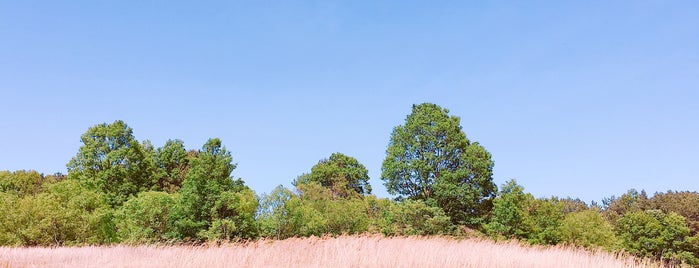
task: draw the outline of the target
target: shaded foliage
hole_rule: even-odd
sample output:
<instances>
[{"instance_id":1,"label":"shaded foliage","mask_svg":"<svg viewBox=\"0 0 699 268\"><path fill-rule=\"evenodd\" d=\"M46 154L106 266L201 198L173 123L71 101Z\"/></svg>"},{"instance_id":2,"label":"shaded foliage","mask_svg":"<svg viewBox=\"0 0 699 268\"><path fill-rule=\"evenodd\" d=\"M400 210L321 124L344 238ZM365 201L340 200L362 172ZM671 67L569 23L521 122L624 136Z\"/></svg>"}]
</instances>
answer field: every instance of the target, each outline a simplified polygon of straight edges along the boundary
<instances>
[{"instance_id":1,"label":"shaded foliage","mask_svg":"<svg viewBox=\"0 0 699 268\"><path fill-rule=\"evenodd\" d=\"M190 157L185 148L184 143L180 140L168 140L164 146L160 148L158 148L154 156L155 164L157 168L157 173L155 174L159 189L161 189L169 193L173 193L179 190L190 168Z\"/></svg>"}]
</instances>

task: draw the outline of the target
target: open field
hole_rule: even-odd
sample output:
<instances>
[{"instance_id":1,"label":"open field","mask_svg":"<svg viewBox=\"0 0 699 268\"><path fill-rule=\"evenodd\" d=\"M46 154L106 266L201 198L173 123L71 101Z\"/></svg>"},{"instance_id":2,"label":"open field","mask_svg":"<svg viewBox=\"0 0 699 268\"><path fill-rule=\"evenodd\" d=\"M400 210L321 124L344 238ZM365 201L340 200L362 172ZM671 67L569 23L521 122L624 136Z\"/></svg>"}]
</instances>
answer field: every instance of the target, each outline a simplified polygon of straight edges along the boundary
<instances>
[{"instance_id":1,"label":"open field","mask_svg":"<svg viewBox=\"0 0 699 268\"><path fill-rule=\"evenodd\" d=\"M649 263L637 263L634 259L601 252L592 252L568 247L530 247L517 244L513 242L501 243L476 239L456 240L445 238L424 238L412 237L388 238L377 236L344 236L337 238L297 238L280 241L260 241L242 244L228 244L220 246L132 246L35 248L0 248L0 267L651 267Z\"/></svg>"}]
</instances>

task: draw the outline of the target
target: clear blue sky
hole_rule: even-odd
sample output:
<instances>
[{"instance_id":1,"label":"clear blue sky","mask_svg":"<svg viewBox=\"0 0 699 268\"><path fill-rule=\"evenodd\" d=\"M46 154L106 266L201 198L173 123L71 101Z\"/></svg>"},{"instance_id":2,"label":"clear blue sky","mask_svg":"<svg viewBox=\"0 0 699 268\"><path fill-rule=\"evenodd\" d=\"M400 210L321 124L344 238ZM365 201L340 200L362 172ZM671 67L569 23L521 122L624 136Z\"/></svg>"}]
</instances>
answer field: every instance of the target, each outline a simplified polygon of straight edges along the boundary
<instances>
[{"instance_id":1,"label":"clear blue sky","mask_svg":"<svg viewBox=\"0 0 699 268\"><path fill-rule=\"evenodd\" d=\"M369 169L373 188L378 196L388 196L380 178L380 169L392 128L403 123L413 103L434 102L461 117L463 129L471 140L479 142L493 154L495 183L499 184L513 177L537 198L554 195L579 197L588 201L620 194L631 188L653 191L699 190L699 1L433 1L193 1L0 1L0 170L33 169L46 173L65 172L65 164L78 152L80 135L94 124L122 119L132 127L137 140L150 139L155 146L162 146L167 139L182 139L190 150L199 148L209 137L220 137L239 165L232 175L243 178L258 193L268 192L278 184L290 185L292 180L335 151L355 157Z\"/></svg>"}]
</instances>

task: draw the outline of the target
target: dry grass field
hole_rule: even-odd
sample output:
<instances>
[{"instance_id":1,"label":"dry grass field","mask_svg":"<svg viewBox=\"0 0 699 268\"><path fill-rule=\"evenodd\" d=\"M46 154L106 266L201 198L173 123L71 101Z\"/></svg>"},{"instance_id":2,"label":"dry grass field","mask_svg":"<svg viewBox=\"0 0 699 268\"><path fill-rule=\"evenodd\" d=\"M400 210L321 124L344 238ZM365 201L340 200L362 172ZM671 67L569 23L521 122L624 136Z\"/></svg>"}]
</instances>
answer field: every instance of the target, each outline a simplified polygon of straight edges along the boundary
<instances>
[{"instance_id":1,"label":"dry grass field","mask_svg":"<svg viewBox=\"0 0 699 268\"><path fill-rule=\"evenodd\" d=\"M426 238L412 237L388 238L377 236L345 236L337 238L297 238L280 241L266 240L241 244L229 244L218 246L132 246L35 248L0 248L0 267L201 267L649 267L657 265L602 252L593 252L579 249L563 247L535 247L523 246L513 242L497 243L491 241L474 239L460 240L436 237Z\"/></svg>"}]
</instances>

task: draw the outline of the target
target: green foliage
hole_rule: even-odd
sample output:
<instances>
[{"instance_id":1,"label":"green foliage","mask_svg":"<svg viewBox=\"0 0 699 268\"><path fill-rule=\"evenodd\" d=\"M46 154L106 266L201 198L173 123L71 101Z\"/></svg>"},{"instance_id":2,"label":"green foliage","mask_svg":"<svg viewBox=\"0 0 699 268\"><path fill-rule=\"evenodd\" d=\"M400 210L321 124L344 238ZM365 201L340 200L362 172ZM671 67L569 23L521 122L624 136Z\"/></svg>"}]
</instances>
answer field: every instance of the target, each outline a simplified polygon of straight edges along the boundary
<instances>
[{"instance_id":1,"label":"green foliage","mask_svg":"<svg viewBox=\"0 0 699 268\"><path fill-rule=\"evenodd\" d=\"M169 223L169 218L172 212L172 208L177 201L177 195L163 192L153 191L139 193L139 196L129 199L115 214L115 223L119 240L128 243L145 243L163 241L167 239L166 235L174 230Z\"/></svg>"},{"instance_id":2,"label":"green foliage","mask_svg":"<svg viewBox=\"0 0 699 268\"><path fill-rule=\"evenodd\" d=\"M3 191L0 191L0 245L18 246L22 244L22 241L18 235L17 229L22 228L19 224L18 217L21 213L18 210L20 198L14 193L7 193Z\"/></svg>"},{"instance_id":3,"label":"green foliage","mask_svg":"<svg viewBox=\"0 0 699 268\"><path fill-rule=\"evenodd\" d=\"M561 236L562 242L590 248L602 248L609 251L620 249L620 241L616 236L614 232L613 225L603 218L599 211L593 210L584 210L570 213L566 215L561 227Z\"/></svg>"},{"instance_id":4,"label":"green foliage","mask_svg":"<svg viewBox=\"0 0 699 268\"><path fill-rule=\"evenodd\" d=\"M323 159L311 169L311 173L307 175L303 175L293 184L305 184L315 182L331 190L334 196L346 198L347 197L357 195L366 195L371 194L371 187L368 181L369 178L367 169L355 158L339 153L334 153L327 159Z\"/></svg>"},{"instance_id":5,"label":"green foliage","mask_svg":"<svg viewBox=\"0 0 699 268\"><path fill-rule=\"evenodd\" d=\"M75 180L67 180L53 184L47 186L45 191L34 195L27 195L21 198L12 194L1 193L0 197L2 201L0 215L0 221L2 225L0 229L0 243L11 245L35 246L87 244L106 243L115 241L112 221L112 211L102 194L91 190Z\"/></svg>"},{"instance_id":6,"label":"green foliage","mask_svg":"<svg viewBox=\"0 0 699 268\"><path fill-rule=\"evenodd\" d=\"M461 129L459 117L449 115L448 111L434 104L425 103L413 106L412 112L406 119L405 124L394 128L387 150L387 155L382 166L382 177L389 193L415 200L422 200L442 208L454 222L472 225L478 225L483 222L484 216L490 211L496 188L492 181L492 170L493 164L489 153L477 143L471 143Z\"/></svg>"},{"instance_id":7,"label":"green foliage","mask_svg":"<svg viewBox=\"0 0 699 268\"><path fill-rule=\"evenodd\" d=\"M685 218L673 212L666 214L659 210L649 210L645 211L636 211L628 212L616 222L616 230L617 234L622 240L622 246L627 251L640 256L651 257L672 261L682 261L692 263L697 263L696 256L692 256L693 243L694 241L688 237L690 231L685 222Z\"/></svg>"},{"instance_id":8,"label":"green foliage","mask_svg":"<svg viewBox=\"0 0 699 268\"><path fill-rule=\"evenodd\" d=\"M325 223L325 232L336 235L343 234L355 234L362 233L367 231L369 222L365 203L362 198L350 198L336 199L334 191L315 183L303 184L298 186L303 193L301 197L303 203L311 207L322 215Z\"/></svg>"},{"instance_id":9,"label":"green foliage","mask_svg":"<svg viewBox=\"0 0 699 268\"><path fill-rule=\"evenodd\" d=\"M152 160L152 150L145 148L134 138L132 129L122 121L116 121L111 124L101 124L91 127L81 137L82 146L76 156L71 159L67 166L70 177L78 179L85 182L106 194L110 203L114 207L119 206L130 197L137 195L140 191L155 190L156 182L154 178L155 166Z\"/></svg>"},{"instance_id":10,"label":"green foliage","mask_svg":"<svg viewBox=\"0 0 699 268\"><path fill-rule=\"evenodd\" d=\"M93 126L80 138L83 144L68 164L69 176L58 174L45 176L35 171L0 171L0 245L21 246L45 246L126 243L155 243L172 239L187 241L214 241L255 238L259 236L281 239L297 236L381 233L388 235L428 235L457 234L468 226L484 227L490 237L519 239L534 244L552 244L565 243L613 251L622 250L641 256L660 259L671 265L681 264L699 265L699 192L669 192L648 198L644 191L630 190L618 198L614 197L603 200L603 211L595 202L590 206L578 199L536 199L513 180L504 183L495 198L490 154L476 142L470 142L460 128L460 120L435 104L414 105L404 124L394 129L382 168L382 178L390 193L399 195L398 201L372 196L367 169L354 158L338 153L324 159L295 181L296 192L280 186L260 198L240 180L230 177L236 165L219 139L210 139L199 151L186 151L182 141L170 140L157 150L147 141L140 143L133 137L132 130L123 121Z\"/></svg>"},{"instance_id":11,"label":"green foliage","mask_svg":"<svg viewBox=\"0 0 699 268\"><path fill-rule=\"evenodd\" d=\"M262 196L262 205L258 218L262 235L266 237L288 238L294 236L304 236L330 234L338 235L342 234L381 233L388 235L425 235L448 234L453 228L450 220L441 209L427 205L423 200L406 200L402 202L397 202L386 199L378 199L372 195L350 198L335 198L332 190L313 182L297 185L299 193L298 195L281 186L277 187L271 194Z\"/></svg>"},{"instance_id":12,"label":"green foliage","mask_svg":"<svg viewBox=\"0 0 699 268\"><path fill-rule=\"evenodd\" d=\"M47 192L53 196L65 207L70 210L74 211L75 215L81 214L84 229L87 239L77 241L80 243L96 244L117 242L116 237L115 228L113 222L113 210L108 203L108 198L104 194L94 190L80 182L73 180L66 180L49 186Z\"/></svg>"},{"instance_id":13,"label":"green foliage","mask_svg":"<svg viewBox=\"0 0 699 268\"><path fill-rule=\"evenodd\" d=\"M258 227L254 217L258 206L258 200L253 191L246 187L236 192L230 191L222 192L211 211L213 221L210 228L199 236L212 241L245 238L247 239L256 237Z\"/></svg>"},{"instance_id":14,"label":"green foliage","mask_svg":"<svg viewBox=\"0 0 699 268\"><path fill-rule=\"evenodd\" d=\"M254 216L258 205L256 195L239 179L234 181L231 177L231 172L236 167L229 152L223 147L219 139L210 139L203 147L196 158L191 158L191 167L179 191L181 197L174 209L172 219L176 231L171 235L179 239L194 240L213 239L217 240L230 239L239 237L248 238L256 236L255 229Z\"/></svg>"},{"instance_id":15,"label":"green foliage","mask_svg":"<svg viewBox=\"0 0 699 268\"><path fill-rule=\"evenodd\" d=\"M180 140L168 140L164 146L160 148L158 148L154 156L155 162L157 169L156 177L159 188L169 193L177 192L181 186L190 168L190 159L182 141Z\"/></svg>"},{"instance_id":16,"label":"green foliage","mask_svg":"<svg viewBox=\"0 0 699 268\"><path fill-rule=\"evenodd\" d=\"M8 171L0 171L0 192L16 194L21 197L36 194L42 191L42 186L45 184L55 183L63 177L59 174L52 176L45 176L35 171L29 171L21 170L12 172Z\"/></svg>"},{"instance_id":17,"label":"green foliage","mask_svg":"<svg viewBox=\"0 0 699 268\"><path fill-rule=\"evenodd\" d=\"M449 217L440 208L427 205L423 200L405 200L404 201L392 204L385 211L380 223L381 232L385 235L438 235L451 233L453 226Z\"/></svg>"},{"instance_id":18,"label":"green foliage","mask_svg":"<svg viewBox=\"0 0 699 268\"><path fill-rule=\"evenodd\" d=\"M556 198L546 199L535 199L530 193L525 193L523 187L517 184L515 180L511 180L502 185L501 189L494 201L494 207L492 213L491 221L486 226L486 232L492 237L497 239L506 238L504 239L515 238L528 241L533 244L547 244L554 245L561 242L561 228L564 217L565 203L560 201Z\"/></svg>"},{"instance_id":19,"label":"green foliage","mask_svg":"<svg viewBox=\"0 0 699 268\"><path fill-rule=\"evenodd\" d=\"M525 239L529 234L532 228L528 219L528 208L535 198L531 194L525 193L523 187L517 184L515 180L510 180L502 185L501 189L493 202L494 205L490 222L486 225L486 230L489 235L496 238L502 237L507 239L512 238Z\"/></svg>"},{"instance_id":20,"label":"green foliage","mask_svg":"<svg viewBox=\"0 0 699 268\"><path fill-rule=\"evenodd\" d=\"M686 191L682 192L673 191L669 191L665 193L656 193L652 198L648 200L648 207L651 209L659 209L666 213L674 212L684 217L687 221L688 225L691 229L691 233L695 234L699 233L699 193Z\"/></svg>"},{"instance_id":21,"label":"green foliage","mask_svg":"<svg viewBox=\"0 0 699 268\"><path fill-rule=\"evenodd\" d=\"M558 200L558 202L562 203L563 207L563 211L566 213L579 212L585 211L590 209L591 207L586 204L585 202L578 198L574 198L568 197L567 198L563 198Z\"/></svg>"},{"instance_id":22,"label":"green foliage","mask_svg":"<svg viewBox=\"0 0 699 268\"><path fill-rule=\"evenodd\" d=\"M642 211L648 209L648 199L645 191L638 192L636 189L631 189L618 198L614 196L603 200L604 209L603 214L610 222L614 222L624 215L628 212L635 212Z\"/></svg>"},{"instance_id":23,"label":"green foliage","mask_svg":"<svg viewBox=\"0 0 699 268\"><path fill-rule=\"evenodd\" d=\"M300 198L298 197L292 197L287 204L290 211L290 222L293 236L321 236L327 232L327 220L323 214L312 206Z\"/></svg>"},{"instance_id":24,"label":"green foliage","mask_svg":"<svg viewBox=\"0 0 699 268\"><path fill-rule=\"evenodd\" d=\"M528 235L528 241L533 244L543 244L554 245L561 242L561 228L564 217L564 204L553 197L552 199L537 199L530 203L528 218L531 229L530 233Z\"/></svg>"},{"instance_id":25,"label":"green foliage","mask_svg":"<svg viewBox=\"0 0 699 268\"><path fill-rule=\"evenodd\" d=\"M257 217L260 228L260 235L264 237L274 237L277 239L282 239L291 237L295 234L290 221L291 209L289 206L289 201L294 197L296 197L292 191L279 184L271 193L262 195L260 199L260 207L258 217Z\"/></svg>"}]
</instances>

